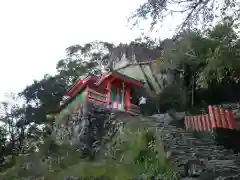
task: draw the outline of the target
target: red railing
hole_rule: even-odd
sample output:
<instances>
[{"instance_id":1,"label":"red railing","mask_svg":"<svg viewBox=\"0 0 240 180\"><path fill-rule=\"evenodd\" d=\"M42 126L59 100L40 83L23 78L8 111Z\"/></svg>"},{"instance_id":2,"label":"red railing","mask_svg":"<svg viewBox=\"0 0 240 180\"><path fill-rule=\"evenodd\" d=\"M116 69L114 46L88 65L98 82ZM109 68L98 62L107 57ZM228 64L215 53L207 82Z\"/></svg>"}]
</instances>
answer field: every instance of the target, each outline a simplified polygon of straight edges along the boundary
<instances>
[{"instance_id":1,"label":"red railing","mask_svg":"<svg viewBox=\"0 0 240 180\"><path fill-rule=\"evenodd\" d=\"M87 92L87 97L88 101L92 102L92 103L100 105L103 104L107 104L107 96L104 94L97 92L96 91L92 89L88 89ZM140 110L139 106L132 104L130 104L130 106L127 111L129 113L133 115L138 115L140 114Z\"/></svg>"},{"instance_id":2,"label":"red railing","mask_svg":"<svg viewBox=\"0 0 240 180\"><path fill-rule=\"evenodd\" d=\"M95 91L91 89L88 89L87 97L89 101L90 101L97 104L103 104L107 103L107 100L106 95Z\"/></svg>"},{"instance_id":3,"label":"red railing","mask_svg":"<svg viewBox=\"0 0 240 180\"><path fill-rule=\"evenodd\" d=\"M209 111L209 114L200 115L192 116L185 116L185 120L184 121L186 130L205 131L209 131L214 128L218 128L235 129L237 128L236 121L233 111L231 110L220 108L214 106L210 106L208 107Z\"/></svg>"}]
</instances>

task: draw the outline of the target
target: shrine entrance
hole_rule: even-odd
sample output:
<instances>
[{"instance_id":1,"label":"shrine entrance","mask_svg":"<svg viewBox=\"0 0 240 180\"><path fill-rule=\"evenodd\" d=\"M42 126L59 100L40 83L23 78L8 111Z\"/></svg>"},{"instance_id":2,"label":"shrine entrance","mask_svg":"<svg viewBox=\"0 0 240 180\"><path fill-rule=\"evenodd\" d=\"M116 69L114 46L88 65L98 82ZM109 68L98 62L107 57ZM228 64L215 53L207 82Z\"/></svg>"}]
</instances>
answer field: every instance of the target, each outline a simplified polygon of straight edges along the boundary
<instances>
[{"instance_id":1,"label":"shrine entrance","mask_svg":"<svg viewBox=\"0 0 240 180\"><path fill-rule=\"evenodd\" d=\"M125 92L124 94L123 88L118 87L114 86L112 86L110 94L110 103L112 108L120 110L124 110L125 108Z\"/></svg>"}]
</instances>

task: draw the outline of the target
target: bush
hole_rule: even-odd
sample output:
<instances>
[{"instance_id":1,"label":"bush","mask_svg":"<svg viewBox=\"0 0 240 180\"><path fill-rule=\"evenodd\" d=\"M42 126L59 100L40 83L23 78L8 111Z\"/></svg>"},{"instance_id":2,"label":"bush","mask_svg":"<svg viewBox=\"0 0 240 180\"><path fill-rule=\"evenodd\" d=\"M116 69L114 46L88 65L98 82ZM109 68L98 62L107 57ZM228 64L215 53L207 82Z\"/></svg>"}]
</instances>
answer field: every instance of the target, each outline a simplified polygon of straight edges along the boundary
<instances>
[{"instance_id":1,"label":"bush","mask_svg":"<svg viewBox=\"0 0 240 180\"><path fill-rule=\"evenodd\" d=\"M86 159L81 159L80 153L75 151L72 147L65 145L58 145L50 139L46 139L39 152L33 153L28 156L17 157L17 165L0 176L0 179L13 180L30 177L36 179L44 176L44 180L63 179L69 176L90 178L91 177L109 177L109 179L116 179L123 180L135 178L141 176L143 176L149 179L153 176L159 176L160 179L165 180L174 180L178 178L175 169L175 165L168 159L166 159L163 147L160 140L156 135L155 131L151 131L145 128L140 126L138 120L129 119L126 125L121 126L113 137L106 145L103 157L97 161L89 161ZM26 168L27 164L31 164L30 168Z\"/></svg>"},{"instance_id":2,"label":"bush","mask_svg":"<svg viewBox=\"0 0 240 180\"><path fill-rule=\"evenodd\" d=\"M112 141L107 144L107 149L104 157L101 161L97 162L93 162L81 161L79 164L72 166L58 174L57 178L60 179L64 176L68 175L86 177L92 176L97 177L103 176L105 177L109 177L109 179L118 179L122 180L135 178L141 175L149 178L153 176L161 176L161 179L166 180L173 180L177 178L175 171L175 167L170 161L166 159L164 152L163 147L159 139L157 139L154 132L143 128L136 127L136 124L131 125L128 122L126 126L122 126L113 138Z\"/></svg>"},{"instance_id":3,"label":"bush","mask_svg":"<svg viewBox=\"0 0 240 180\"><path fill-rule=\"evenodd\" d=\"M184 111L186 107L186 98L184 90L179 87L180 86L175 85L173 86L167 87L167 88L163 90L160 94L155 95L151 95L151 100L155 106L157 105L160 111L160 113L165 113L170 109L174 109L178 111Z\"/></svg>"}]
</instances>

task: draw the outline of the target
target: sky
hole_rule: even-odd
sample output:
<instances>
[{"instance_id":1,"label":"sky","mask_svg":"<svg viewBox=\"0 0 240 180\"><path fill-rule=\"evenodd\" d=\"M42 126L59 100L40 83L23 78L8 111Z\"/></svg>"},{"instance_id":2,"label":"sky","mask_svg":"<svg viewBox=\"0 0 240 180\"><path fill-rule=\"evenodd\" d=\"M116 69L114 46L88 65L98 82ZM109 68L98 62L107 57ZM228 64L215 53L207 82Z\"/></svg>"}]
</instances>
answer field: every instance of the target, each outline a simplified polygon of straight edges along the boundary
<instances>
[{"instance_id":1,"label":"sky","mask_svg":"<svg viewBox=\"0 0 240 180\"><path fill-rule=\"evenodd\" d=\"M6 100L5 92L19 92L27 86L32 83L34 79L41 79L47 73L54 74L56 63L65 56L65 50L68 46L76 44L82 44L96 40L101 40L113 43L127 42L136 38L143 32L152 37L171 37L173 32L169 29L174 29L176 19L167 19L161 32L149 32L149 22L143 23L140 27L130 30L126 17L146 0L67 0L6 0L8 1L0 0L0 80L1 84L0 91L0 100Z\"/></svg>"}]
</instances>

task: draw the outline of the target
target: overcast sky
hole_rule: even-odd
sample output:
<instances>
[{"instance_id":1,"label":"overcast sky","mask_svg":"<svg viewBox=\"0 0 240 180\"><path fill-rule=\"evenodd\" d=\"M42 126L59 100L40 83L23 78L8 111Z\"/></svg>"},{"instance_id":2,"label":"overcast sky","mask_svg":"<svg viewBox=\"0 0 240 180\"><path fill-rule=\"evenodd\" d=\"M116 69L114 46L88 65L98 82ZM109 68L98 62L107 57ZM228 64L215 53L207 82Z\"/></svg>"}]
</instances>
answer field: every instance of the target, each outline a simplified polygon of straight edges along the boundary
<instances>
[{"instance_id":1,"label":"overcast sky","mask_svg":"<svg viewBox=\"0 0 240 180\"><path fill-rule=\"evenodd\" d=\"M139 28L132 30L129 29L126 17L145 0L53 0L0 0L0 80L1 84L0 91L0 100L3 100L5 92L19 92L27 85L32 83L34 79L41 79L45 73L53 74L55 71L55 66L58 60L64 57L65 53L65 48L71 45L78 44L82 44L90 41L101 40L116 43L129 41L139 36L141 32ZM170 28L174 27L174 20L168 19L164 25L164 29L158 33L148 33L152 36L168 37L172 35ZM147 23L140 26L147 32L148 28Z\"/></svg>"}]
</instances>

